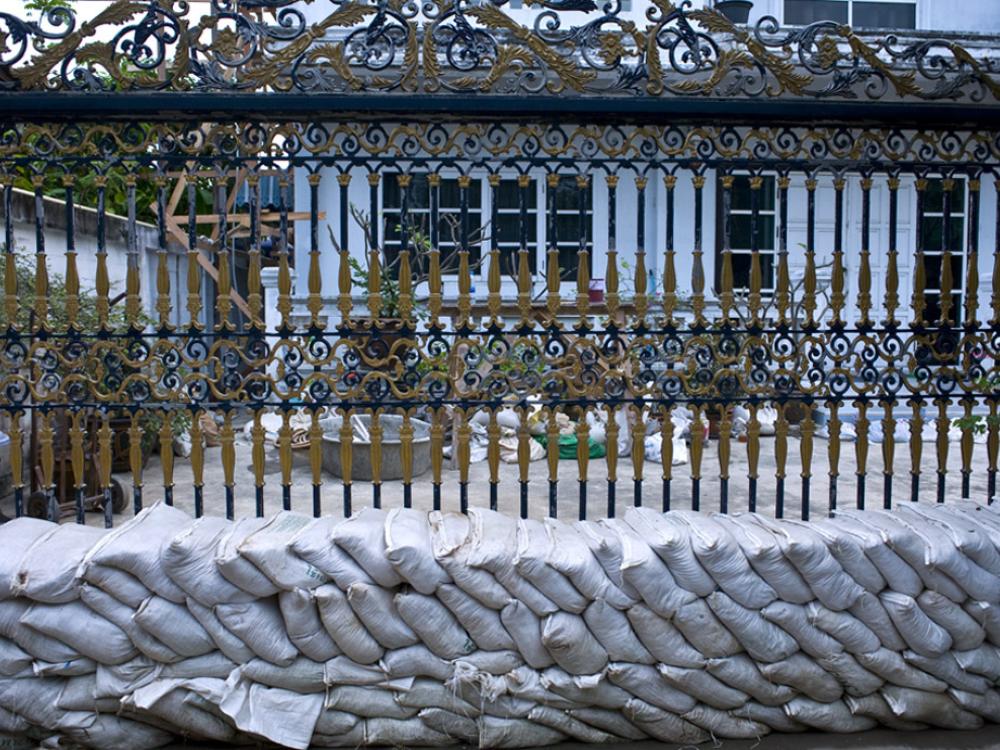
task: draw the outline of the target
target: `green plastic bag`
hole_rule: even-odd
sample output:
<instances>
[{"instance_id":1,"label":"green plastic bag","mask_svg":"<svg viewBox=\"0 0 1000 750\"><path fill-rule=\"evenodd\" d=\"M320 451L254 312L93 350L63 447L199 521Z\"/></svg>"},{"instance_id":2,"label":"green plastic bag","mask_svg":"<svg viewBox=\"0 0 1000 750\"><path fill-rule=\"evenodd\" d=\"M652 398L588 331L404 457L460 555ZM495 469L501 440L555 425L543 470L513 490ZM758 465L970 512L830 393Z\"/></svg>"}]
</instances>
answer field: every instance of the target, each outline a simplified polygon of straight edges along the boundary
<instances>
[{"instance_id":1,"label":"green plastic bag","mask_svg":"<svg viewBox=\"0 0 1000 750\"><path fill-rule=\"evenodd\" d=\"M558 442L559 448L559 458L566 460L575 460L577 456L578 439L574 433L569 435L560 435ZM605 446L596 442L592 438L588 438L589 458L600 458L606 456L606 451ZM547 436L543 435L539 436L535 436L535 440L539 442L543 448L547 448L548 442Z\"/></svg>"}]
</instances>

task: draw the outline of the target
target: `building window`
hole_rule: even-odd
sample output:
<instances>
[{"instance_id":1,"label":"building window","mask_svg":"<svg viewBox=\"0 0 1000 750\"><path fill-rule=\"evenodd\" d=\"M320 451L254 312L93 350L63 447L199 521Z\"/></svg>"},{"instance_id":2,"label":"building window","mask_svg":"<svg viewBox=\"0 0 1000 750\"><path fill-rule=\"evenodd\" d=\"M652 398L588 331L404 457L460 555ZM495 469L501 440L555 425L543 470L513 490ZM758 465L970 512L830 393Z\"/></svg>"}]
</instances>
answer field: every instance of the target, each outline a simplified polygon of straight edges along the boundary
<instances>
[{"instance_id":1,"label":"building window","mask_svg":"<svg viewBox=\"0 0 1000 750\"><path fill-rule=\"evenodd\" d=\"M954 186L951 192L950 222L945 243L944 191L942 179L929 179L924 196L923 216L921 221L923 259L925 278L925 302L924 321L934 323L941 319L941 291L943 250L947 249L950 254L952 301L949 318L953 323L960 320L965 280L966 228L966 193L967 185L965 179L959 178L954 180Z\"/></svg>"},{"instance_id":2,"label":"building window","mask_svg":"<svg viewBox=\"0 0 1000 750\"><path fill-rule=\"evenodd\" d=\"M495 230L497 238L497 246L501 254L501 270L506 275L517 274L518 254L523 242L529 253L529 268L533 275L537 269L538 224L537 219L537 183L533 178L526 188L521 188L516 179L503 179L497 189L497 216ZM522 229L521 212L522 196L524 201L526 217Z\"/></svg>"},{"instance_id":3,"label":"building window","mask_svg":"<svg viewBox=\"0 0 1000 750\"><path fill-rule=\"evenodd\" d=\"M575 176L563 175L555 189L554 197L556 213L555 219L556 243L559 255L560 274L563 281L574 280L578 267L578 254L582 248L593 254L593 198L591 181L584 187L580 187ZM547 240L550 247L552 238ZM595 268L591 262L591 271Z\"/></svg>"},{"instance_id":4,"label":"building window","mask_svg":"<svg viewBox=\"0 0 1000 750\"><path fill-rule=\"evenodd\" d=\"M732 252L733 290L738 293L749 293L751 263L753 251L753 228L752 191L749 175L735 175L730 194L729 227L730 248ZM756 223L756 243L760 258L762 286L761 290L764 295L774 291L774 265L777 229L777 182L774 175L762 176L762 184L758 191L758 213ZM724 247L725 217L722 198L723 192L721 180L718 184L718 211L715 274L717 289L721 289L721 273Z\"/></svg>"},{"instance_id":5,"label":"building window","mask_svg":"<svg viewBox=\"0 0 1000 750\"><path fill-rule=\"evenodd\" d=\"M795 25L806 25L817 22L826 21L849 25L856 28L889 29L916 29L916 0L784 0L784 19L786 24Z\"/></svg>"},{"instance_id":6,"label":"building window","mask_svg":"<svg viewBox=\"0 0 1000 750\"><path fill-rule=\"evenodd\" d=\"M438 248L441 253L442 272L454 274L458 268L457 253L461 244L461 191L456 178L442 178L438 190ZM402 192L399 186L396 173L388 173L383 178L382 201L382 223L383 249L388 263L392 263L401 249ZM413 175L407 194L407 224L412 243L415 231L428 238L431 234L431 189L426 175ZM469 260L471 265L479 264L482 236L482 181L474 179L468 189Z\"/></svg>"}]
</instances>

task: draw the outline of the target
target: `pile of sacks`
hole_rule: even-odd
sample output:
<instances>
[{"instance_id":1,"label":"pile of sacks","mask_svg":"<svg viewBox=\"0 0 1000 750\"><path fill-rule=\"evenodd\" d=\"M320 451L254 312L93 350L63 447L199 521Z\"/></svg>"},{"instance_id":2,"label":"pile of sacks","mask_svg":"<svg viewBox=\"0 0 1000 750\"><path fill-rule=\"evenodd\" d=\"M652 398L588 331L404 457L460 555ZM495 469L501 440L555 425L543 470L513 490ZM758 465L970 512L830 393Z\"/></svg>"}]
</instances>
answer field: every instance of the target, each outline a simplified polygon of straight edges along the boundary
<instances>
[{"instance_id":1,"label":"pile of sacks","mask_svg":"<svg viewBox=\"0 0 1000 750\"><path fill-rule=\"evenodd\" d=\"M345 521L286 513L232 523L212 516L193 521L180 510L157 504L114 531L19 518L0 529L0 736L103 748L153 749L178 737L249 744L266 740L286 747L429 746L468 743L490 748L543 746L567 739L597 743L645 739L682 743L800 731L857 732L875 727L972 729L1000 717L1000 515L985 507L961 505L901 506L892 512L848 512L810 524L747 514L729 516L630 509L623 519L597 522L525 521L478 509L462 514L366 510Z\"/></svg>"}]
</instances>

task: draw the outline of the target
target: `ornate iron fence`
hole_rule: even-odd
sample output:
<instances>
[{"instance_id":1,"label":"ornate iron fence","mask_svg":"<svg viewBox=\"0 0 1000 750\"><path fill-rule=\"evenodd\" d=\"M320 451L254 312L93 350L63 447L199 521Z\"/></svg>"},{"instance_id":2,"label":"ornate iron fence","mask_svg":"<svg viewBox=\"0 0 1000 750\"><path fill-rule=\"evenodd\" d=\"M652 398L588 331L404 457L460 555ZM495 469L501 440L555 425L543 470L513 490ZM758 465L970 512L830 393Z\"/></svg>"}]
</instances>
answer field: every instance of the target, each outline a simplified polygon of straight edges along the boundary
<instances>
[{"instance_id":1,"label":"ornate iron fence","mask_svg":"<svg viewBox=\"0 0 1000 750\"><path fill-rule=\"evenodd\" d=\"M596 501L609 516L621 502L786 512L786 499L807 519L813 507L958 495L993 500L1000 447L997 376L1000 323L1000 234L980 253L982 227L1000 215L997 61L945 40L866 40L833 23L783 33L768 19L748 30L715 13L655 2L639 24L615 8L551 2L530 27L500 6L335 3L332 12L307 23L308 9L282 2L212 3L212 13L195 20L186 4L162 2L116 2L85 23L61 9L28 23L5 14L0 175L6 201L2 410L9 418L17 515L34 502L54 517L63 499L81 521L92 496L111 524L116 454L121 454L136 510L151 498L145 453L159 443L162 496L202 512L263 513L272 502L289 509L304 484L316 515L356 505L360 450L374 504L381 504L388 450L399 450L401 503L410 505L427 484L414 470L428 456L433 507L483 503L528 515L534 493L554 515L572 496L582 518ZM124 279L111 278L105 225L113 210L158 227L158 264L144 276L133 230ZM20 187L35 194L35 252L28 269L20 259L11 199ZM77 251L73 208L81 201L96 206L97 254L83 259ZM64 267L54 268L43 198L65 199ZM682 409L690 414L688 467L675 470L674 420ZM881 486L868 486L875 431L881 432ZM841 497L846 452L853 452L853 492ZM191 459L174 459L173 441L189 431ZM168 263L178 247L187 265L182 279L171 277ZM545 441L539 482L531 468L535 438ZM571 478L560 472L560 442L576 466ZM893 480L905 450L910 486ZM553 8L584 19L563 30ZM604 456L591 457L593 436L604 432ZM86 263L93 265L93 293L80 281ZM502 480L505 457L518 476ZM773 409L773 440L762 435ZM444 461L450 448L458 483ZM478 106L478 120L457 121Z\"/></svg>"}]
</instances>

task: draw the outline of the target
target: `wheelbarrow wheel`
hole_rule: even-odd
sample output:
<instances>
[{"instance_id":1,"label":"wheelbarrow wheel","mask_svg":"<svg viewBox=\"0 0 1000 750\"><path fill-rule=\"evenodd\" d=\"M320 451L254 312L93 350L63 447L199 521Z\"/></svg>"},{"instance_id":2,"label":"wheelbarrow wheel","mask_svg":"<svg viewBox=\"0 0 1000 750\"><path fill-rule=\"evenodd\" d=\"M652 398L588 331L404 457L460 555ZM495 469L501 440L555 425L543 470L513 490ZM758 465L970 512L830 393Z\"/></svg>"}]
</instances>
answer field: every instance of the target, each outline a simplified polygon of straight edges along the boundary
<instances>
[{"instance_id":1,"label":"wheelbarrow wheel","mask_svg":"<svg viewBox=\"0 0 1000 750\"><path fill-rule=\"evenodd\" d=\"M48 497L45 491L33 491L29 496L26 510L28 516L40 519L48 519Z\"/></svg>"},{"instance_id":2,"label":"wheelbarrow wheel","mask_svg":"<svg viewBox=\"0 0 1000 750\"><path fill-rule=\"evenodd\" d=\"M110 487L113 511L116 515L122 513L126 508L126 499L123 487L118 480L112 478Z\"/></svg>"}]
</instances>

